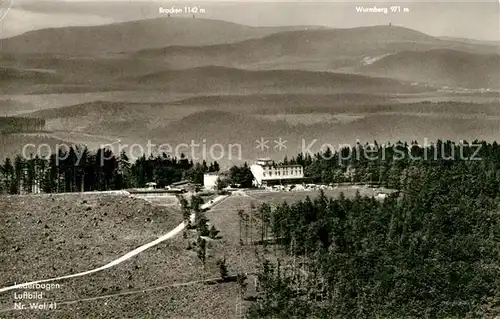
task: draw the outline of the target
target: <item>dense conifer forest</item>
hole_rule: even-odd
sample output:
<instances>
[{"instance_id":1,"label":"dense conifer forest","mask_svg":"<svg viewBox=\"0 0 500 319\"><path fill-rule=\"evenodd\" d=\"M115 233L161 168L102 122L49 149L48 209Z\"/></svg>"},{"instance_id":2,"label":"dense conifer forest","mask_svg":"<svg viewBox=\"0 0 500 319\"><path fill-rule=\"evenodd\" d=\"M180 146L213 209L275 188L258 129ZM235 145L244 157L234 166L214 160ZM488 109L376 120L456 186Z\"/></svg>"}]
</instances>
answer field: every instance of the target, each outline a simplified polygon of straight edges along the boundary
<instances>
[{"instance_id":1,"label":"dense conifer forest","mask_svg":"<svg viewBox=\"0 0 500 319\"><path fill-rule=\"evenodd\" d=\"M365 182L374 178L400 190L382 201L357 195L354 199L331 199L321 193L319 197L290 204L284 203L275 207L263 204L260 210L279 246L277 262L265 261L259 274L260 287L257 302L252 305L248 313L249 318L455 318L492 318L499 314L500 282L500 228L499 197L500 193L499 148L497 144L478 143L474 150L468 146L462 149L465 158L450 155L462 146L439 142L434 147L443 147L445 158L411 161L407 160L373 163L355 161L357 179ZM300 156L292 161L306 164L310 173L320 180L327 181L341 169L332 158L331 166L319 156L305 159ZM477 160L471 160L472 154L478 150ZM413 149L422 156L423 149Z\"/></svg>"},{"instance_id":2,"label":"dense conifer forest","mask_svg":"<svg viewBox=\"0 0 500 319\"><path fill-rule=\"evenodd\" d=\"M182 180L187 179L197 183L203 183L203 173L208 172L215 172L220 170L219 165L216 161L209 165L205 162L195 164L181 154L181 158L170 157L165 154L147 157L144 155L132 163L124 152L118 155L113 154L110 149L100 149L94 153L85 148L70 147L69 151L59 150L58 154L53 154L48 158L33 157L25 158L19 155L12 160L8 157L0 168L0 193L9 194L31 193L35 192L52 193L90 191L101 191L116 190L139 187L145 187L148 182L155 181L158 187L163 187Z\"/></svg>"}]
</instances>

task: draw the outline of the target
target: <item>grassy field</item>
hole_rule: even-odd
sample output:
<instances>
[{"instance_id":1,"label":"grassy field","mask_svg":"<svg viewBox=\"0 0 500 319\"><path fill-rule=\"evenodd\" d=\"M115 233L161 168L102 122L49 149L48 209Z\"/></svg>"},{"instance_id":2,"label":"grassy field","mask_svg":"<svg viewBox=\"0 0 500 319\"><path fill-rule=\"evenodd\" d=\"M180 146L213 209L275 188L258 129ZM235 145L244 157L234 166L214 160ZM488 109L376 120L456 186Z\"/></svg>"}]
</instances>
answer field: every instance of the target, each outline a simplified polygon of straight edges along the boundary
<instances>
[{"instance_id":1,"label":"grassy field","mask_svg":"<svg viewBox=\"0 0 500 319\"><path fill-rule=\"evenodd\" d=\"M236 304L238 300L238 286L234 283L221 283L210 285L201 283L187 286L168 287L182 283L220 277L215 256L226 254L226 250L221 249L219 243L211 242L208 251L209 255L205 271L194 250L186 250L187 240L179 236L168 240L113 268L87 276L60 281L60 289L55 289L45 293L44 302L56 301L59 308L55 311L36 311L10 312L14 318L64 318L73 317L90 318L234 318L236 313ZM12 307L14 300L12 291L0 295L0 309ZM229 264L230 273L236 272L235 266ZM110 296L94 300L85 300L93 297Z\"/></svg>"},{"instance_id":2,"label":"grassy field","mask_svg":"<svg viewBox=\"0 0 500 319\"><path fill-rule=\"evenodd\" d=\"M302 191L280 192L256 191L250 191L247 193L250 198L259 205L264 202L268 202L274 204L280 204L284 202L291 203L301 200L304 200L308 197L312 199L320 195L320 190L312 190L310 191ZM375 196L379 190L379 189L361 186L342 186L335 189L324 190L324 192L327 197L338 198L342 192L347 198L353 198L358 190L361 196Z\"/></svg>"},{"instance_id":3,"label":"grassy field","mask_svg":"<svg viewBox=\"0 0 500 319\"><path fill-rule=\"evenodd\" d=\"M203 279L202 266L194 252L186 250L186 242L180 235L156 246L114 267L89 275L59 281L61 288L49 292L45 295L52 300L72 300L116 293L137 289L145 289L153 287L169 285L182 282ZM0 300L3 305L9 305L12 301L12 293L8 292L0 296Z\"/></svg>"},{"instance_id":4,"label":"grassy field","mask_svg":"<svg viewBox=\"0 0 500 319\"><path fill-rule=\"evenodd\" d=\"M182 214L174 208L158 208L143 200L120 196L86 195L74 195L57 196L3 196L0 201L0 276L0 285L5 286L18 282L30 281L65 275L88 270L101 266L119 257L126 252L155 239L176 227L182 220Z\"/></svg>"},{"instance_id":5,"label":"grassy field","mask_svg":"<svg viewBox=\"0 0 500 319\"><path fill-rule=\"evenodd\" d=\"M56 310L38 310L18 311L9 313L9 318L134 318L237 318L239 313L238 306L239 301L238 292L238 287L236 283L213 284L197 284L189 286L160 289L155 291L114 297L99 300L85 301L69 304L59 303Z\"/></svg>"},{"instance_id":6,"label":"grassy field","mask_svg":"<svg viewBox=\"0 0 500 319\"><path fill-rule=\"evenodd\" d=\"M188 239L178 235L113 268L86 276L59 281L61 288L45 292L44 301L47 302L56 300L59 305L57 310L10 312L14 318L31 318L35 316L42 318L66 318L75 316L85 318L229 318L237 316L238 288L235 283L203 284L196 284L192 286L154 289L160 287L166 287L180 283L219 277L219 270L216 264L217 259L227 255L230 273L235 273L240 270L231 257L236 255L238 242L228 244L225 239L210 241L208 245L206 266L204 268L197 256L195 250L187 250ZM13 292L0 293L0 310L11 307L14 301ZM218 229L227 228L232 231L236 226L230 222L220 223L221 219L215 219L210 222L215 224ZM70 301L123 293L131 295L110 297L94 300L85 300L75 303ZM189 236L193 241L196 236L194 232L190 232ZM249 248L245 253L252 255ZM227 203L231 206L236 206L231 202Z\"/></svg>"},{"instance_id":7,"label":"grassy field","mask_svg":"<svg viewBox=\"0 0 500 319\"><path fill-rule=\"evenodd\" d=\"M189 240L180 235L168 240L113 268L86 276L59 281L61 288L45 292L44 301L48 302L56 300L60 305L58 310L44 312L36 311L11 312L14 318L31 318L35 316L42 318L66 318L78 313L77 317L112 318L231 318L236 316L236 304L239 300L238 287L235 283L221 283L212 285L198 284L191 286L149 290L156 287L163 287L180 283L220 277L219 269L216 263L219 258L226 258L230 273L255 270L256 262L254 247L248 246L240 247L238 237L238 216L233 212L233 208L247 207L246 197L231 197L207 213L209 223L215 225L221 232L221 239L208 241L207 258L205 268L197 257L195 249L187 250L188 241L195 241L196 234L193 230L187 233ZM13 291L0 294L0 309L11 307L14 301ZM69 303L69 301L130 292L129 295ZM145 293L133 293L144 290L149 291ZM39 249L44 247L39 245Z\"/></svg>"},{"instance_id":8,"label":"grassy field","mask_svg":"<svg viewBox=\"0 0 500 319\"><path fill-rule=\"evenodd\" d=\"M240 272L254 272L259 264L255 251L257 250L262 255L262 248L258 246L253 246L249 243L261 239L260 225L256 208L252 211L252 202L257 208L259 203L253 200L249 197L237 196L233 195L205 215L209 220L209 224L213 224L220 231L219 235L221 238L213 243L214 247L214 254L216 258L226 258L230 267ZM238 210L243 210L244 214L248 217L247 228L242 222L241 226L241 238L240 236L240 218L238 215ZM246 245L240 246L240 237Z\"/></svg>"}]
</instances>

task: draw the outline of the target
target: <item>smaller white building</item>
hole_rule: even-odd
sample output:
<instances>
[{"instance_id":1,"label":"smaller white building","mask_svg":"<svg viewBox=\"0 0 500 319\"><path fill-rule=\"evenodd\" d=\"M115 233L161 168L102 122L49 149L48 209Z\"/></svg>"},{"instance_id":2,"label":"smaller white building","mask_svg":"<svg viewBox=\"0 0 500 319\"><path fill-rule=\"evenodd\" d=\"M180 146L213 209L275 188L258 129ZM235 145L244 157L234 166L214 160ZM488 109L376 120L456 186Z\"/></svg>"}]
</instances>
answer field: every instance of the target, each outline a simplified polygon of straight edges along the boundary
<instances>
[{"instance_id":1,"label":"smaller white building","mask_svg":"<svg viewBox=\"0 0 500 319\"><path fill-rule=\"evenodd\" d=\"M205 175L204 173L204 178L203 182L204 188L210 190L214 190L216 187L217 181L219 177L219 174L215 173L206 173Z\"/></svg>"}]
</instances>

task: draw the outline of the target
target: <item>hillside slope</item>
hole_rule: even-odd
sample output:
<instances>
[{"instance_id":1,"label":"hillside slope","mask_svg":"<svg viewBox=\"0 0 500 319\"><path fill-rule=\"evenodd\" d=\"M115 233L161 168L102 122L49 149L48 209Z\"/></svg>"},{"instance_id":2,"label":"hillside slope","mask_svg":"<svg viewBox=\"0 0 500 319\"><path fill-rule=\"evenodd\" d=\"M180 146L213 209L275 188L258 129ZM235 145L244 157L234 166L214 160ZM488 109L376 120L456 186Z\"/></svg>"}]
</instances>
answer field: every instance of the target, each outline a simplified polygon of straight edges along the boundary
<instances>
[{"instance_id":1,"label":"hillside slope","mask_svg":"<svg viewBox=\"0 0 500 319\"><path fill-rule=\"evenodd\" d=\"M43 86L55 84L60 84L63 80L61 76L48 72L32 69L27 69L12 67L6 67L2 66L0 69L0 93L6 93L11 91L15 91L22 87L33 86Z\"/></svg>"},{"instance_id":2,"label":"hillside slope","mask_svg":"<svg viewBox=\"0 0 500 319\"><path fill-rule=\"evenodd\" d=\"M138 77L126 78L122 80L125 85L150 89L160 89L167 92L224 94L281 93L335 93L350 92L365 93L382 92L386 93L419 92L420 88L409 86L393 79L376 78L358 75L323 72L317 72L294 70L276 70L256 71L214 66L208 66L181 70L172 70L157 72Z\"/></svg>"},{"instance_id":3,"label":"hillside slope","mask_svg":"<svg viewBox=\"0 0 500 319\"><path fill-rule=\"evenodd\" d=\"M286 30L294 30L304 28L300 26L288 27L251 27L217 20L170 17L119 23L107 25L96 26L55 28L32 31L15 37L1 40L2 52L29 53L49 53L73 55L103 54L137 50L175 45L209 45L235 42L253 38L266 36L275 32L280 32Z\"/></svg>"},{"instance_id":4,"label":"hillside slope","mask_svg":"<svg viewBox=\"0 0 500 319\"><path fill-rule=\"evenodd\" d=\"M489 55L475 54L451 50L433 50L422 52L412 52L406 51L387 56L380 59L371 64L359 68L360 72L368 75L388 77L402 80L429 83L437 85L458 87L475 88L500 88L500 55Z\"/></svg>"},{"instance_id":5,"label":"hillside slope","mask_svg":"<svg viewBox=\"0 0 500 319\"><path fill-rule=\"evenodd\" d=\"M442 40L404 27L373 26L343 29L306 30L275 33L264 38L252 39L236 43L204 46L169 46L164 48L143 50L134 55L135 57L153 59L179 68L212 65L261 69L282 69L333 70L343 67L356 66L365 57L396 53L402 51L423 51L435 49L459 49L468 52L498 52L498 48L490 46L480 46Z\"/></svg>"},{"instance_id":6,"label":"hillside slope","mask_svg":"<svg viewBox=\"0 0 500 319\"><path fill-rule=\"evenodd\" d=\"M182 215L174 208L156 207L141 199L118 196L109 196L74 193L76 194L16 197L12 196L2 196L0 202L0 210L2 254L0 280L2 287L18 282L25 282L75 273L99 267L119 257L127 252L155 239L172 229L182 222Z\"/></svg>"},{"instance_id":7,"label":"hillside slope","mask_svg":"<svg viewBox=\"0 0 500 319\"><path fill-rule=\"evenodd\" d=\"M9 67L0 67L0 82L3 86L6 83L10 83L18 81L20 82L47 83L51 83L60 81L59 77L49 72L45 72L36 70L32 70L20 69Z\"/></svg>"}]
</instances>

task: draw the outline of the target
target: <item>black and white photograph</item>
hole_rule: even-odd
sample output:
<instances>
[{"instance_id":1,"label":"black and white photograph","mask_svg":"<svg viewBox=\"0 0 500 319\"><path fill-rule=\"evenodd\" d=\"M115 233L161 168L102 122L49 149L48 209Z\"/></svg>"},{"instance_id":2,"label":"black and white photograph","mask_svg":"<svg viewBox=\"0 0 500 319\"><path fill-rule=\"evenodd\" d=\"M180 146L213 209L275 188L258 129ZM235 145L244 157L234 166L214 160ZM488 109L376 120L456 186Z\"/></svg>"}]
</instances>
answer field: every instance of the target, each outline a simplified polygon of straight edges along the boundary
<instances>
[{"instance_id":1,"label":"black and white photograph","mask_svg":"<svg viewBox=\"0 0 500 319\"><path fill-rule=\"evenodd\" d=\"M0 0L0 319L122 319L155 319L306 318L321 319L500 318L500 2L496 0L475 1L423 0L374 1L202 0Z\"/></svg>"}]
</instances>

